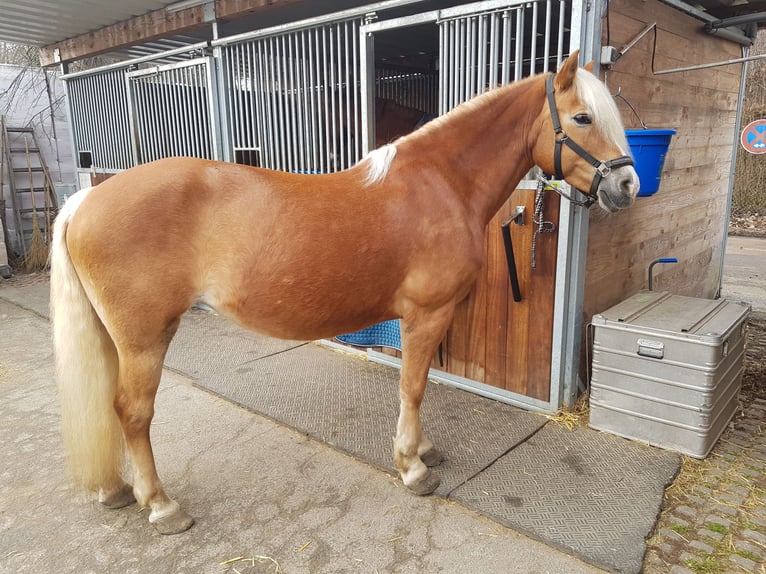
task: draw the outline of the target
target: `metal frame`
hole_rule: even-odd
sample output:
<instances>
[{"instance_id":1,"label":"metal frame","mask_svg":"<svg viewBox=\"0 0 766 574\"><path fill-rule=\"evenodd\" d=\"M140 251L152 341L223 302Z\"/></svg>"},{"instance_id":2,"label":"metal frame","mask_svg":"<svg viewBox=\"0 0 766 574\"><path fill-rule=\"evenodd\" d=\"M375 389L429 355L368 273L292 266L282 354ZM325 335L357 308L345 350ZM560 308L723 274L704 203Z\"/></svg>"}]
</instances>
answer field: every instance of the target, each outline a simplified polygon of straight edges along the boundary
<instances>
[{"instance_id":1,"label":"metal frame","mask_svg":"<svg viewBox=\"0 0 766 574\"><path fill-rule=\"evenodd\" d=\"M355 135L358 131L361 104L358 90L359 78L357 63L359 58L358 29L362 20L356 18L287 30L279 26L279 32L271 35L249 35L238 42L221 43L223 74L228 88L224 97L231 122L227 136L233 150L250 149L260 151L260 166L286 171L323 173L348 168L361 158L361 147Z\"/></svg>"},{"instance_id":2,"label":"metal frame","mask_svg":"<svg viewBox=\"0 0 766 574\"><path fill-rule=\"evenodd\" d=\"M588 210L569 201L562 201L560 206L558 248L553 327L553 346L551 362L551 405L573 406L576 401L579 389L583 386L579 379L579 369L582 339L583 307L589 223ZM579 47L581 51L581 64L593 60L597 66L599 60L602 11L605 7L604 0L573 0L570 45L570 52Z\"/></svg>"},{"instance_id":3,"label":"metal frame","mask_svg":"<svg viewBox=\"0 0 766 574\"><path fill-rule=\"evenodd\" d=\"M128 119L128 103L123 86L125 70L110 68L96 74L71 78L65 82L70 120L72 128L73 152L78 155L80 150L92 150L93 166L117 171L131 167L130 134ZM80 172L79 158L76 163Z\"/></svg>"},{"instance_id":4,"label":"metal frame","mask_svg":"<svg viewBox=\"0 0 766 574\"><path fill-rule=\"evenodd\" d=\"M582 0L489 0L442 10L434 10L406 17L370 22L360 27L363 103L363 137L366 153L374 141L374 128L371 111L374 107L374 34L381 31L430 23L440 26L439 69L440 74L439 111L443 113L473 96L499 84L512 82L532 74L558 68L564 57L565 9L571 9L570 52L579 47L591 54L601 43L582 45L595 24L591 4ZM555 289L553 342L549 401L540 400L433 369L429 373L429 378L496 400L540 412L554 412L563 404L572 404L578 386L576 381L579 352L585 255L587 247L587 210L562 200L560 210L559 239ZM369 359L400 368L400 359L369 350ZM538 52L537 42L530 42L529 61L524 50L524 37L536 38L540 33L546 38L542 52ZM524 189L536 189L536 181L531 176L518 185ZM555 28L551 14L556 7L562 15ZM579 286L569 286L568 279L572 275ZM544 16L542 30L536 23ZM555 38L555 49L550 45Z\"/></svg>"},{"instance_id":5,"label":"metal frame","mask_svg":"<svg viewBox=\"0 0 766 574\"><path fill-rule=\"evenodd\" d=\"M170 156L187 156L214 159L221 158L220 137L216 135L219 118L216 96L217 89L216 77L213 73L211 58L206 56L187 61L130 71L125 74L134 163L139 164Z\"/></svg>"}]
</instances>

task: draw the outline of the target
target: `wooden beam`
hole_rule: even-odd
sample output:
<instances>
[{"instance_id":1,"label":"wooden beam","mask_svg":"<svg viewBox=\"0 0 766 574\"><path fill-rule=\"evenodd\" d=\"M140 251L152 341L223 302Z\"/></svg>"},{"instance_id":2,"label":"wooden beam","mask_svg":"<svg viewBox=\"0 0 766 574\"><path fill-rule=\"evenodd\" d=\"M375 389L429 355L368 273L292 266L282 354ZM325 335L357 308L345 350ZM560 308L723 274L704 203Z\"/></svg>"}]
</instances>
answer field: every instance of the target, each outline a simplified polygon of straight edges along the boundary
<instances>
[{"instance_id":1,"label":"wooden beam","mask_svg":"<svg viewBox=\"0 0 766 574\"><path fill-rule=\"evenodd\" d=\"M40 48L40 59L43 66L56 65L125 48L134 45L189 32L207 25L204 5L173 12L162 9L153 11L88 33ZM301 2L306 0L214 0L215 18L219 20L231 19Z\"/></svg>"}]
</instances>

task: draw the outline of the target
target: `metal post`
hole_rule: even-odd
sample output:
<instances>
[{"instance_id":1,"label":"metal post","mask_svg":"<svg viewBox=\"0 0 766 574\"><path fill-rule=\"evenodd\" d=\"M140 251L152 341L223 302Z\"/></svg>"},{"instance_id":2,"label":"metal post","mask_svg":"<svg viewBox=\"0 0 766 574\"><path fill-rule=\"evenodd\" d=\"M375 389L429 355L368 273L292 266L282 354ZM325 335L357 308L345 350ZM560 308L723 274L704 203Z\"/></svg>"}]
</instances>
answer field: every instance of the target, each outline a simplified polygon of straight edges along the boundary
<instances>
[{"instance_id":1,"label":"metal post","mask_svg":"<svg viewBox=\"0 0 766 574\"><path fill-rule=\"evenodd\" d=\"M372 33L367 33L363 25L360 29L360 54L361 98L362 103L361 110L361 136L362 152L364 156L374 148L375 138L375 91L374 40Z\"/></svg>"}]
</instances>

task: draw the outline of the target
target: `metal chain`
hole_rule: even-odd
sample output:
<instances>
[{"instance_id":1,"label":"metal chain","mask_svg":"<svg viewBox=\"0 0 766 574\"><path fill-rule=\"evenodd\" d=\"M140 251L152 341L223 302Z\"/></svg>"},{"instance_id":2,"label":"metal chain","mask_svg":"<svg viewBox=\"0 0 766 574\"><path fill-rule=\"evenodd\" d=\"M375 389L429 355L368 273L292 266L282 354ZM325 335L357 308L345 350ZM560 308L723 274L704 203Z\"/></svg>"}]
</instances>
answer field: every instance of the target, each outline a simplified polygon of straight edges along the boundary
<instances>
[{"instance_id":1,"label":"metal chain","mask_svg":"<svg viewBox=\"0 0 766 574\"><path fill-rule=\"evenodd\" d=\"M533 222L536 226L533 234L531 250L531 266L532 270L536 270L536 244L538 233L553 233L556 229L556 225L552 222L544 220L544 194L547 187L556 189L543 179L539 178L535 199L535 207L533 217Z\"/></svg>"}]
</instances>

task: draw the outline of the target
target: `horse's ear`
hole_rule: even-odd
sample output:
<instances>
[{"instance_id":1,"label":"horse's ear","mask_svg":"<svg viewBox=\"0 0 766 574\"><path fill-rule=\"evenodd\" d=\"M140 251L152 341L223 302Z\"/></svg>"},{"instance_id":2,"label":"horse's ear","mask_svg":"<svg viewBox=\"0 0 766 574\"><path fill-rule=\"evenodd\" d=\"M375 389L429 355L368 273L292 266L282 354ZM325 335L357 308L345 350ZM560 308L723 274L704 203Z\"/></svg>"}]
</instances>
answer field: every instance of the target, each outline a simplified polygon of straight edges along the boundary
<instances>
[{"instance_id":1,"label":"horse's ear","mask_svg":"<svg viewBox=\"0 0 766 574\"><path fill-rule=\"evenodd\" d=\"M561 67L554 79L554 86L557 91L565 91L571 86L577 70L579 66L578 60L579 54L579 50L574 50Z\"/></svg>"},{"instance_id":2,"label":"horse's ear","mask_svg":"<svg viewBox=\"0 0 766 574\"><path fill-rule=\"evenodd\" d=\"M584 67L584 69L591 73L593 73L594 69L594 60L589 61Z\"/></svg>"}]
</instances>

